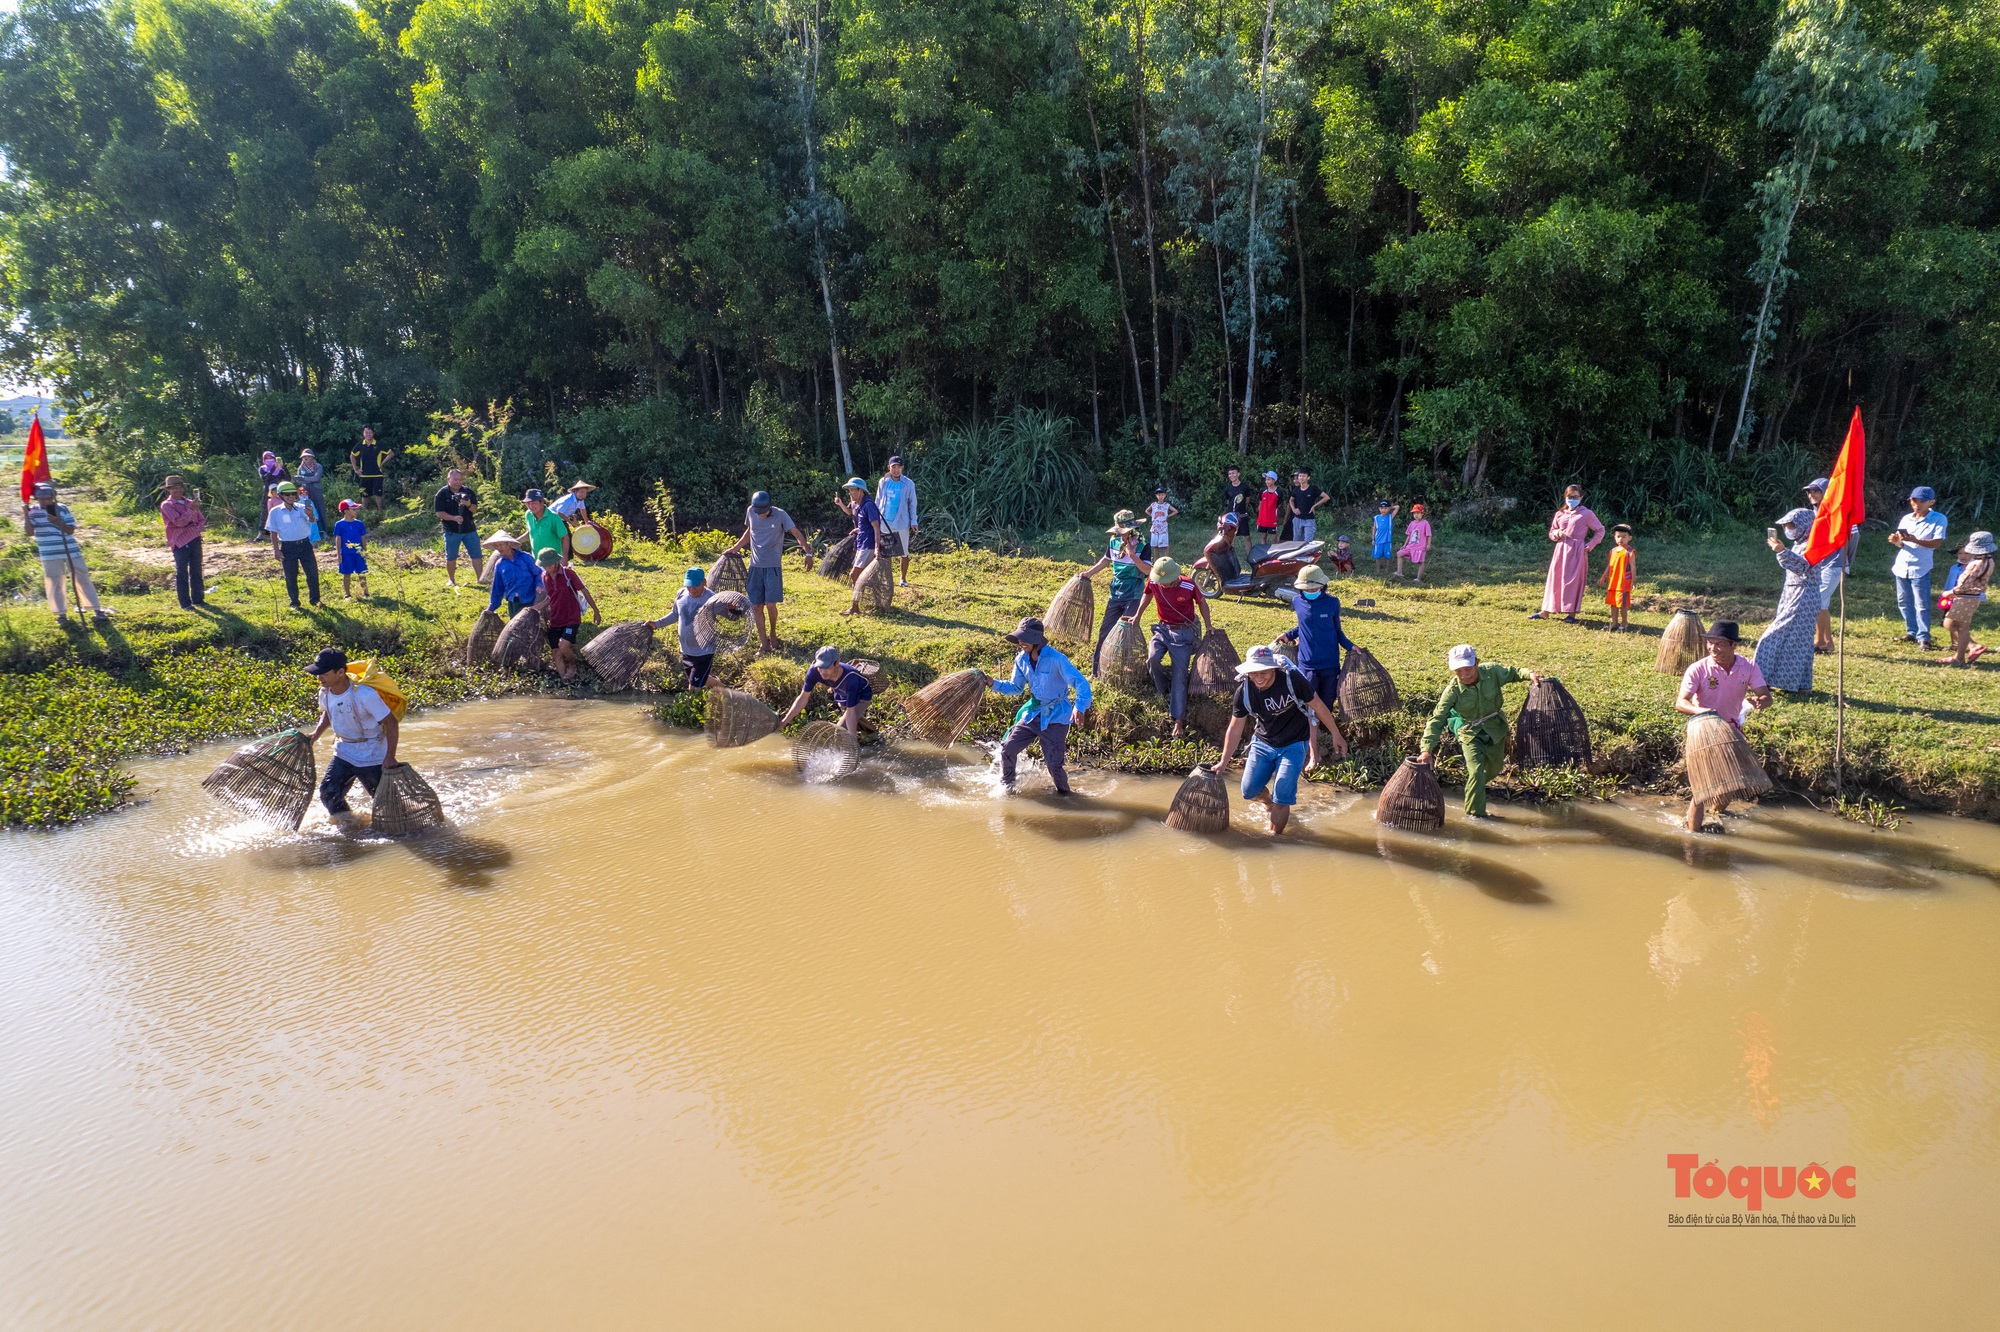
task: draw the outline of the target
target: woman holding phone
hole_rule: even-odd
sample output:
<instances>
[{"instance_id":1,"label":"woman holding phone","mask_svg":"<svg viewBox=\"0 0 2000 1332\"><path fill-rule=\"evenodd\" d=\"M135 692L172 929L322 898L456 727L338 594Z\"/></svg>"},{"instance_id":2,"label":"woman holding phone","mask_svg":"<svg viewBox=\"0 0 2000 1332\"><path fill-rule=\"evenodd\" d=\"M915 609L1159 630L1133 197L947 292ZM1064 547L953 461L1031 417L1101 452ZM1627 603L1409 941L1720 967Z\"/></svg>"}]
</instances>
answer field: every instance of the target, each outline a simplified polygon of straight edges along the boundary
<instances>
[{"instance_id":1,"label":"woman holding phone","mask_svg":"<svg viewBox=\"0 0 2000 1332\"><path fill-rule=\"evenodd\" d=\"M1813 683L1814 637L1819 607L1819 579L1802 555L1814 521L1814 510L1800 506L1781 517L1775 527L1767 530L1767 542L1786 578L1775 618L1756 643L1754 662L1770 687L1793 693L1810 692Z\"/></svg>"}]
</instances>

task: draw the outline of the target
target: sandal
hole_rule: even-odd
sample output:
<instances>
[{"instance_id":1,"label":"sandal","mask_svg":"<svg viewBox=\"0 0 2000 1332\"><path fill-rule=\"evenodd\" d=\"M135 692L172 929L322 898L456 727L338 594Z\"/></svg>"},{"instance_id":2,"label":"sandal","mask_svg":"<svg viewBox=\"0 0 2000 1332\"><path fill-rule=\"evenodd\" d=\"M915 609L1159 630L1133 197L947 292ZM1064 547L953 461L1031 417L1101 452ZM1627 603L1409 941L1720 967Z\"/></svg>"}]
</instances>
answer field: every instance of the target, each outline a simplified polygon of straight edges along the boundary
<instances>
[{"instance_id":1,"label":"sandal","mask_svg":"<svg viewBox=\"0 0 2000 1332\"><path fill-rule=\"evenodd\" d=\"M1978 645L1976 644L1971 646L1967 654L1967 664L1977 660L1987 652L1988 648L1984 645Z\"/></svg>"}]
</instances>

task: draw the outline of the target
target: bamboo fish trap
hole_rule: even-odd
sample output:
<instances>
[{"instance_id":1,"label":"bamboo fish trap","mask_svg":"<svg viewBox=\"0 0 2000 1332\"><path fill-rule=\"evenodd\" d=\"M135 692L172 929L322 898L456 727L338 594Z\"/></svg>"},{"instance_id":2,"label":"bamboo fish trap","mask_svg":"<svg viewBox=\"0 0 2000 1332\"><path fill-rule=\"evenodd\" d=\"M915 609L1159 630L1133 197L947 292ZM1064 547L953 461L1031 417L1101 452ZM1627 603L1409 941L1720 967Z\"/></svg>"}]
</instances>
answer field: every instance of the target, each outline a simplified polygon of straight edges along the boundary
<instances>
[{"instance_id":1,"label":"bamboo fish trap","mask_svg":"<svg viewBox=\"0 0 2000 1332\"><path fill-rule=\"evenodd\" d=\"M859 767L857 740L843 726L825 721L814 721L807 724L792 742L791 755L794 766L808 781L821 782L835 780L850 774Z\"/></svg>"},{"instance_id":2,"label":"bamboo fish trap","mask_svg":"<svg viewBox=\"0 0 2000 1332\"><path fill-rule=\"evenodd\" d=\"M1215 627L1199 641L1192 658L1189 692L1198 695L1223 694L1233 692L1236 683L1235 672L1242 660L1225 631Z\"/></svg>"},{"instance_id":3,"label":"bamboo fish trap","mask_svg":"<svg viewBox=\"0 0 2000 1332\"><path fill-rule=\"evenodd\" d=\"M1077 574L1069 579L1050 602L1043 617L1045 633L1052 640L1073 644L1088 644L1092 642L1096 625L1093 586L1089 579Z\"/></svg>"},{"instance_id":4,"label":"bamboo fish trap","mask_svg":"<svg viewBox=\"0 0 2000 1332\"><path fill-rule=\"evenodd\" d=\"M1145 677L1146 651L1139 627L1121 618L1112 626L1098 650L1095 673L1097 678L1126 686L1137 686Z\"/></svg>"},{"instance_id":5,"label":"bamboo fish trap","mask_svg":"<svg viewBox=\"0 0 2000 1332\"><path fill-rule=\"evenodd\" d=\"M469 667L490 663L493 647L506 623L495 610L489 609L482 612L475 622L468 637L465 653L465 664Z\"/></svg>"},{"instance_id":6,"label":"bamboo fish trap","mask_svg":"<svg viewBox=\"0 0 2000 1332\"><path fill-rule=\"evenodd\" d=\"M856 605L862 612L878 614L888 611L893 603L894 585L893 560L880 556L878 547L878 554L864 569L856 585Z\"/></svg>"},{"instance_id":7,"label":"bamboo fish trap","mask_svg":"<svg viewBox=\"0 0 2000 1332\"><path fill-rule=\"evenodd\" d=\"M749 611L748 596L739 591L714 593L705 600L694 616L695 634L704 651L713 652L720 646L736 647L747 639L746 617Z\"/></svg>"},{"instance_id":8,"label":"bamboo fish trap","mask_svg":"<svg viewBox=\"0 0 2000 1332\"><path fill-rule=\"evenodd\" d=\"M706 739L710 746L720 748L738 747L752 743L774 732L778 726L779 716L760 700L747 692L720 687L710 688L707 698Z\"/></svg>"},{"instance_id":9,"label":"bamboo fish trap","mask_svg":"<svg viewBox=\"0 0 2000 1332\"><path fill-rule=\"evenodd\" d=\"M982 708L988 685L988 676L976 669L968 669L944 676L904 699L903 706L913 729L921 738L943 747L950 748L971 725Z\"/></svg>"},{"instance_id":10,"label":"bamboo fish trap","mask_svg":"<svg viewBox=\"0 0 2000 1332\"><path fill-rule=\"evenodd\" d=\"M1687 725L1685 741L1685 767L1693 801L1709 804L1721 799L1761 794L1773 788L1771 780L1740 731L1721 715L1711 711L1694 715Z\"/></svg>"},{"instance_id":11,"label":"bamboo fish trap","mask_svg":"<svg viewBox=\"0 0 2000 1332\"><path fill-rule=\"evenodd\" d=\"M1352 720L1359 721L1400 710L1400 700L1393 680L1375 657L1365 649L1357 647L1348 652L1338 685L1338 699L1343 715Z\"/></svg>"},{"instance_id":12,"label":"bamboo fish trap","mask_svg":"<svg viewBox=\"0 0 2000 1332\"><path fill-rule=\"evenodd\" d=\"M1168 827L1195 833L1210 834L1228 830L1230 816L1227 780L1207 765L1197 765L1176 791L1165 821Z\"/></svg>"},{"instance_id":13,"label":"bamboo fish trap","mask_svg":"<svg viewBox=\"0 0 2000 1332\"><path fill-rule=\"evenodd\" d=\"M1587 721L1579 705L1559 681L1547 677L1532 684L1525 702L1516 719L1512 759L1522 769L1567 765L1587 765L1592 757Z\"/></svg>"},{"instance_id":14,"label":"bamboo fish trap","mask_svg":"<svg viewBox=\"0 0 2000 1332\"><path fill-rule=\"evenodd\" d=\"M312 746L297 729L289 729L240 747L201 783L213 797L249 816L261 818L297 830L313 795L316 773Z\"/></svg>"},{"instance_id":15,"label":"bamboo fish trap","mask_svg":"<svg viewBox=\"0 0 2000 1332\"><path fill-rule=\"evenodd\" d=\"M373 794L370 827L372 831L394 837L406 836L443 826L447 823L441 800L431 786L408 763L399 763L397 767L384 770Z\"/></svg>"},{"instance_id":16,"label":"bamboo fish trap","mask_svg":"<svg viewBox=\"0 0 2000 1332\"><path fill-rule=\"evenodd\" d=\"M1444 796L1430 765L1407 758L1383 788L1373 817L1380 825L1414 831L1438 831L1444 825Z\"/></svg>"},{"instance_id":17,"label":"bamboo fish trap","mask_svg":"<svg viewBox=\"0 0 2000 1332\"><path fill-rule=\"evenodd\" d=\"M654 628L648 621L626 621L611 625L593 637L580 651L580 656L612 690L626 690L635 681L654 645Z\"/></svg>"},{"instance_id":18,"label":"bamboo fish trap","mask_svg":"<svg viewBox=\"0 0 2000 1332\"><path fill-rule=\"evenodd\" d=\"M855 546L855 535L851 532L831 546L817 563L816 570L819 575L835 581L844 582L851 565Z\"/></svg>"},{"instance_id":19,"label":"bamboo fish trap","mask_svg":"<svg viewBox=\"0 0 2000 1332\"><path fill-rule=\"evenodd\" d=\"M544 638L542 614L531 604L515 614L501 631L492 647L491 658L495 665L525 670L539 669L544 663L547 645Z\"/></svg>"},{"instance_id":20,"label":"bamboo fish trap","mask_svg":"<svg viewBox=\"0 0 2000 1332\"><path fill-rule=\"evenodd\" d=\"M1675 613L1663 632L1656 659L1656 672L1678 676L1705 653L1704 626L1700 618L1690 611L1680 610Z\"/></svg>"},{"instance_id":21,"label":"bamboo fish trap","mask_svg":"<svg viewBox=\"0 0 2000 1332\"><path fill-rule=\"evenodd\" d=\"M706 573L706 584L713 592L747 592L747 576L746 565L740 554L732 549L720 554Z\"/></svg>"}]
</instances>

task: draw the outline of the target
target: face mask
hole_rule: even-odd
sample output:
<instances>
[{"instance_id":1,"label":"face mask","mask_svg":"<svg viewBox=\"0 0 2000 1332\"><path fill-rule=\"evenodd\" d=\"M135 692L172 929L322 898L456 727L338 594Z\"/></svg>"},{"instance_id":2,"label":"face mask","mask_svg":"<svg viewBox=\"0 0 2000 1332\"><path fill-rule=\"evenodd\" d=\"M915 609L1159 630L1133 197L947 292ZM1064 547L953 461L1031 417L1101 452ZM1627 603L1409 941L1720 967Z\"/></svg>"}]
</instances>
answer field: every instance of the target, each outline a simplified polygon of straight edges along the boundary
<instances>
[{"instance_id":1,"label":"face mask","mask_svg":"<svg viewBox=\"0 0 2000 1332\"><path fill-rule=\"evenodd\" d=\"M1582 501L1579 497L1565 497L1564 503L1567 508L1575 508L1580 506Z\"/></svg>"},{"instance_id":2,"label":"face mask","mask_svg":"<svg viewBox=\"0 0 2000 1332\"><path fill-rule=\"evenodd\" d=\"M1323 593L1320 589L1314 588L1305 590L1301 593L1307 601L1316 601Z\"/></svg>"},{"instance_id":3,"label":"face mask","mask_svg":"<svg viewBox=\"0 0 2000 1332\"><path fill-rule=\"evenodd\" d=\"M1799 539L1796 527L1791 525L1787 525L1782 528L1784 539L1788 542L1795 542Z\"/></svg>"}]
</instances>

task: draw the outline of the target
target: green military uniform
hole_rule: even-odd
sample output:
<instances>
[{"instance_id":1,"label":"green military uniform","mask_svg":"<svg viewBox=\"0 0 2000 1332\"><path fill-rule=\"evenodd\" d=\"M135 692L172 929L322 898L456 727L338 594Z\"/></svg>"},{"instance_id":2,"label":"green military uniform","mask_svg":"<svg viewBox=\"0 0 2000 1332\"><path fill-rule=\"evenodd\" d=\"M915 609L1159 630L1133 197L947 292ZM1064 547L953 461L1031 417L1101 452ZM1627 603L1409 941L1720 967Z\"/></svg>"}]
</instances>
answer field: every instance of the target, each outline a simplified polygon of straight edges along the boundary
<instances>
[{"instance_id":1,"label":"green military uniform","mask_svg":"<svg viewBox=\"0 0 2000 1332\"><path fill-rule=\"evenodd\" d=\"M1467 768L1463 811L1470 816L1484 816L1486 808L1486 789L1490 778L1501 769L1507 751L1508 729L1504 714L1503 685L1531 680L1529 673L1504 665L1479 665L1477 682L1467 686L1454 675L1444 689L1424 733L1423 750L1434 754L1447 724L1457 734Z\"/></svg>"}]
</instances>

